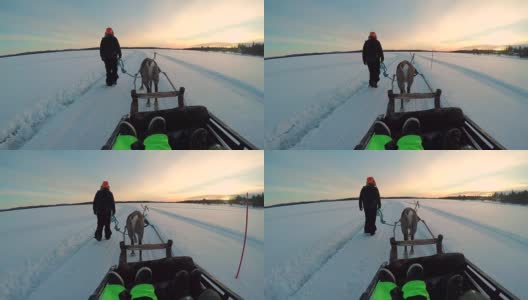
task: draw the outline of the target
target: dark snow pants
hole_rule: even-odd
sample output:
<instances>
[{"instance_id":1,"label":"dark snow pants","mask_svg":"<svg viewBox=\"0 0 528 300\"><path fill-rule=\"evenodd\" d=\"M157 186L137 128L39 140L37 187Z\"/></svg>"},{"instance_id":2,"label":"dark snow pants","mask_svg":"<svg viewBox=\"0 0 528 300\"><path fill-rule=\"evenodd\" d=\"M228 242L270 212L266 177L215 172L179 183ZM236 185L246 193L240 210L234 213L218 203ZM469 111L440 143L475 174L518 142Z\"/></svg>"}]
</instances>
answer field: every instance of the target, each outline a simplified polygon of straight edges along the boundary
<instances>
[{"instance_id":1,"label":"dark snow pants","mask_svg":"<svg viewBox=\"0 0 528 300\"><path fill-rule=\"evenodd\" d=\"M379 61L367 62L367 64L370 74L369 79L369 84L370 86L374 86L380 79L380 61L378 60Z\"/></svg>"},{"instance_id":2,"label":"dark snow pants","mask_svg":"<svg viewBox=\"0 0 528 300\"><path fill-rule=\"evenodd\" d=\"M118 76L117 69L118 71L118 65L117 58L114 58L110 59L106 59L104 60L106 72L106 84L109 85L116 83Z\"/></svg>"},{"instance_id":3,"label":"dark snow pants","mask_svg":"<svg viewBox=\"0 0 528 300\"><path fill-rule=\"evenodd\" d=\"M365 221L364 232L367 233L374 234L377 229L375 222L376 222L376 208L369 208L365 207L364 209L365 215Z\"/></svg>"},{"instance_id":4,"label":"dark snow pants","mask_svg":"<svg viewBox=\"0 0 528 300\"><path fill-rule=\"evenodd\" d=\"M97 228L95 233L95 237L96 239L100 239L102 238L102 234L103 228L104 226L105 235L105 239L109 239L112 233L111 230L110 226L111 220L111 214L101 213L103 214L97 214Z\"/></svg>"}]
</instances>

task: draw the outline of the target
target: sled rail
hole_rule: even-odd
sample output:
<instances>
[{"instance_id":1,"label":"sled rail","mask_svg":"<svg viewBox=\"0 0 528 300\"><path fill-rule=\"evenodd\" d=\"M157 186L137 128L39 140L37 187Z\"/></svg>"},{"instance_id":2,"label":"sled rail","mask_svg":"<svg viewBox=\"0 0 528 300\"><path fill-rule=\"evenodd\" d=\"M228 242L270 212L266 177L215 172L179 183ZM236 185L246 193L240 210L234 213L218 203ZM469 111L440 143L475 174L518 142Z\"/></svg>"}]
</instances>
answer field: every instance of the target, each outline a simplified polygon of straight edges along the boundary
<instances>
[{"instance_id":1,"label":"sled rail","mask_svg":"<svg viewBox=\"0 0 528 300\"><path fill-rule=\"evenodd\" d=\"M486 293L492 299L500 299L519 300L519 298L514 295L509 291L492 278L482 270L466 258L466 262L467 266L465 272L464 272L473 283L483 289Z\"/></svg>"}]
</instances>

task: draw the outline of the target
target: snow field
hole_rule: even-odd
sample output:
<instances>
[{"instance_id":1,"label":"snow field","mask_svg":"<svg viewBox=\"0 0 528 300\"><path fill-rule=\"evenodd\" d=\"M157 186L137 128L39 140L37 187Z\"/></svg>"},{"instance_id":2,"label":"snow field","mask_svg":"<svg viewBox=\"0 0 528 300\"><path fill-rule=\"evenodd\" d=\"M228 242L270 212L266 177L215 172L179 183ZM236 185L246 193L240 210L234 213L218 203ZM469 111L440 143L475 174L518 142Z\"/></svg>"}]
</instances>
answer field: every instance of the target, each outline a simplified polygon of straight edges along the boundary
<instances>
[{"instance_id":1,"label":"snow field","mask_svg":"<svg viewBox=\"0 0 528 300\"><path fill-rule=\"evenodd\" d=\"M266 60L265 77L267 94L266 99L265 141L268 148L275 149L353 149L359 142L377 116L385 113L388 100L387 91L392 88L398 92L397 82L393 85L390 78L382 76L377 89L368 88L368 69L362 64L361 53L349 53L298 57ZM519 129L527 126L523 116L528 112L528 106L524 100L528 97L528 79L522 75L528 65L528 61L510 57L482 56L448 53L435 53L431 69L429 53L416 53L415 64L418 71L424 75L433 90L442 89L442 106L458 106L492 136L509 149L526 149L528 137L525 131ZM387 52L384 57L388 75L392 76L398 63L403 60L411 60L410 54L402 52ZM412 100L404 103L404 111L422 110L433 107L433 101ZM421 76L417 76L412 87L412 92L431 92Z\"/></svg>"},{"instance_id":2,"label":"snow field","mask_svg":"<svg viewBox=\"0 0 528 300\"><path fill-rule=\"evenodd\" d=\"M277 207L266 209L265 229L266 233L265 257L266 261L266 283L265 294L267 299L357 299L365 289L381 264L389 259L389 240L393 233L392 226L384 225L377 219L378 232L373 236L363 234L364 213L359 211L357 201L346 201ZM417 214L425 221L435 235L444 234L444 252L460 252L520 298L526 298L528 294L524 281L524 274L527 267L528 239L526 232L522 230L525 217L528 213L528 207L481 202L446 200L423 200ZM382 200L382 206L385 222L392 223L398 220L404 207L414 207L414 200ZM436 249L432 246L416 246L414 257L434 254ZM423 224L419 224L416 238L431 238ZM396 230L396 239L403 239L399 226ZM399 249L399 257L403 257L403 249Z\"/></svg>"},{"instance_id":3,"label":"snow field","mask_svg":"<svg viewBox=\"0 0 528 300\"><path fill-rule=\"evenodd\" d=\"M106 141L122 116L130 111L130 91L133 87L133 78L119 71L118 85L111 87L106 87L104 66L97 51L78 51L40 54L5 58L0 59L0 68L11 71L2 73L0 80L2 84L4 109L0 113L0 149L99 149ZM160 50L156 59L161 69L165 71L176 87L184 86L186 90L186 102L191 105L203 105L243 136L258 146L263 146L263 59L254 57L219 53L207 53L195 51ZM144 57L153 57L154 50L133 50L123 49L123 58L126 70L132 74L136 73ZM164 99L159 101L160 109L176 107L177 99ZM163 76L158 87L161 92L171 89ZM152 110L154 105L148 106L142 101L139 111ZM141 84L140 79L137 80L137 89Z\"/></svg>"},{"instance_id":4,"label":"snow field","mask_svg":"<svg viewBox=\"0 0 528 300\"><path fill-rule=\"evenodd\" d=\"M96 219L88 205L77 206L55 207L3 212L0 220L3 247L0 259L0 299L12 300L19 299L71 299L72 295L80 299L86 299L95 289L111 266L117 264L119 255L119 243L122 239L121 233L115 231L112 224L112 239L98 242L93 238L96 225ZM174 240L173 255L187 255L229 287L246 299L263 299L264 264L263 259L263 219L264 213L262 209L249 209L248 238L242 267L238 281L234 278L240 257L244 233L245 217L245 208L237 206L180 204L153 204L147 218L158 230L165 240L170 239ZM122 230L125 225L126 216L134 210L141 210L140 204L117 204L116 216ZM144 243L161 243L150 226L145 229ZM163 251L143 251L143 259L148 260L166 257ZM135 261L139 260L139 255L132 257L129 252L128 261Z\"/></svg>"}]
</instances>

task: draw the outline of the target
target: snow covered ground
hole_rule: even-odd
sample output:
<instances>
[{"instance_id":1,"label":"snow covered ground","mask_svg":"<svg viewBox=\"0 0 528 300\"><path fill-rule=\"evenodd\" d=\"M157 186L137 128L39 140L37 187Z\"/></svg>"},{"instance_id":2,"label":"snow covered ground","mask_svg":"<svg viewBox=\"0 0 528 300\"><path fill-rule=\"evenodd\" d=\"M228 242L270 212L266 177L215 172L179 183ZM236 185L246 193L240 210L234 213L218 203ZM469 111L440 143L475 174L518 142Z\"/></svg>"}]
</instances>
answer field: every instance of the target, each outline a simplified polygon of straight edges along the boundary
<instances>
[{"instance_id":1,"label":"snow covered ground","mask_svg":"<svg viewBox=\"0 0 528 300\"><path fill-rule=\"evenodd\" d=\"M265 295L267 299L357 299L369 284L380 265L389 259L389 240L392 235L392 227L383 225L377 220L378 232L373 236L368 236L363 233L364 215L358 208L358 201L346 201L287 206L266 209L265 218L266 243L265 248L266 274ZM418 215L427 222L433 233L444 235L444 251L449 252L460 252L521 299L528 298L528 288L525 280L528 267L528 233L525 229L525 221L528 214L528 207L481 202L446 200L425 200L420 200L421 206L418 210ZM382 200L382 207L385 221L391 223L398 220L404 207L414 207L414 200ZM434 254L436 249L432 246L416 246L414 257ZM419 224L416 238L425 238L430 237L423 224ZM402 239L401 231L397 228L396 239Z\"/></svg>"},{"instance_id":2,"label":"snow covered ground","mask_svg":"<svg viewBox=\"0 0 528 300\"><path fill-rule=\"evenodd\" d=\"M87 299L100 282L107 270L118 262L121 234L114 231L111 239L98 242L93 238L96 222L90 206L83 205L22 210L6 212L0 212L0 234L2 238L2 247L0 261L0 299L10 300L25 299ZM158 230L164 239L174 240L173 254L192 256L197 263L246 299L263 299L264 265L264 238L263 223L264 211L260 209L250 209L247 243L243 263L238 280L234 278L238 267L244 234L245 218L245 208L239 206L179 204L163 204L157 203L151 205L147 218ZM116 216L122 229L128 213L140 208L140 204L118 204ZM160 243L151 227L146 227L144 243ZM149 260L165 257L163 251L143 251L143 260ZM129 261L137 261L138 255L132 258L129 253Z\"/></svg>"},{"instance_id":3,"label":"snow covered ground","mask_svg":"<svg viewBox=\"0 0 528 300\"><path fill-rule=\"evenodd\" d=\"M4 58L0 58L0 69L5 70L0 75L0 87L2 91L0 117L0 149L100 149L112 132L120 118L130 110L130 91L133 87L133 78L119 72L118 86L110 87L105 86L105 76L104 65L100 60L98 50L39 54ZM176 87L186 87L186 102L192 105L204 105L222 120L251 142L261 148L264 143L263 131L264 123L264 83L263 72L264 64L262 58L229 54L192 51L160 50L156 59L161 69L167 73ZM133 74L138 70L141 62L144 58L153 56L153 50L123 50L126 71ZM176 107L178 101L174 100L160 100L160 109ZM170 86L163 77L159 86L160 91L168 91ZM140 111L153 110L142 103Z\"/></svg>"},{"instance_id":4,"label":"snow covered ground","mask_svg":"<svg viewBox=\"0 0 528 300\"><path fill-rule=\"evenodd\" d=\"M377 89L368 88L368 69L362 64L361 53L350 53L300 57L266 60L265 67L266 100L265 111L265 143L269 149L353 149L364 135L376 117L386 111L387 101L387 92L391 87L391 80L382 76ZM416 53L415 65L419 72L423 73L433 90L442 89L442 106L458 106L479 125L508 149L528 149L528 134L521 128L526 128L525 116L528 112L528 78L523 74L528 67L528 60L511 57L445 53L435 53L432 66L430 53ZM394 72L399 61L411 59L409 53L385 53L385 63L390 77ZM432 101L412 100L404 106L406 111L433 108ZM422 77L418 76L415 80L412 92L430 92Z\"/></svg>"}]
</instances>

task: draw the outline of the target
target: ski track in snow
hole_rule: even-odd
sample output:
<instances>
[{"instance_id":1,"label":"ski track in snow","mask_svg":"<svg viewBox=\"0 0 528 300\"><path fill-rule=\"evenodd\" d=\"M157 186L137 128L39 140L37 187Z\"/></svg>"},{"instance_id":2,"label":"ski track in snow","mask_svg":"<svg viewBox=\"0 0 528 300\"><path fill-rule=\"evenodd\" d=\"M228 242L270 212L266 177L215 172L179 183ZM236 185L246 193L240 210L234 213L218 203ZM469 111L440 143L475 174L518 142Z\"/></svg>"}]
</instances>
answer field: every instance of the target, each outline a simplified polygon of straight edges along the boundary
<instances>
[{"instance_id":1,"label":"ski track in snow","mask_svg":"<svg viewBox=\"0 0 528 300\"><path fill-rule=\"evenodd\" d=\"M325 237L319 240L309 248L309 251L302 249L289 260L278 268L271 269L271 274L267 274L266 281L283 282L283 285L273 287L271 298L274 299L277 295L276 289L279 289L281 295L286 295L293 296L298 293L307 282L351 240L361 231L363 226L356 225L351 230L350 226L344 226L330 237Z\"/></svg>"},{"instance_id":2,"label":"ski track in snow","mask_svg":"<svg viewBox=\"0 0 528 300\"><path fill-rule=\"evenodd\" d=\"M182 215L171 212L169 212L154 208L151 208L152 210L170 217L175 218L203 229L217 233L223 236L231 239L235 241L239 241L243 239L244 235L243 233L224 227L217 225L213 225L209 223L200 221L196 219L192 218L186 217ZM251 246L256 247L262 247L264 242L258 238L248 235L247 237L247 241Z\"/></svg>"},{"instance_id":3,"label":"ski track in snow","mask_svg":"<svg viewBox=\"0 0 528 300\"><path fill-rule=\"evenodd\" d=\"M55 249L36 260L27 260L24 267L19 272L7 274L7 278L2 279L3 287L0 291L0 299L27 299L40 285L46 281L49 276L61 268L70 259L84 247L94 241L93 232L93 220L90 220L89 225L84 227L78 233L63 240L57 245Z\"/></svg>"},{"instance_id":4,"label":"ski track in snow","mask_svg":"<svg viewBox=\"0 0 528 300\"><path fill-rule=\"evenodd\" d=\"M359 297L369 283L380 265L388 260L390 251L389 238L393 236L393 225L382 225L378 217L377 224L378 230L374 236L362 235L363 220L360 213L354 212L353 221L349 222L331 235L316 236L316 242L311 246L304 246L292 252L288 253L286 261L273 266L266 274L266 298L273 299L320 299L324 298L343 299L354 299ZM422 204L418 210L418 216L422 208L427 223L427 215L431 218L436 217L443 219L450 224L453 228L462 227L465 232L475 230L486 240L497 240L499 245L517 245L515 255L521 254L528 245L527 239L511 232L473 220L453 214L444 210L427 206ZM282 222L285 218L295 220L287 222L280 227L290 224L297 226L304 221L317 220L317 216L312 215L321 212L331 213L336 207L340 210L347 209L338 203L332 208L313 211L307 208L300 209L297 215L291 213L275 215L272 219ZM406 207L414 207L414 203L410 203L406 201L384 201L385 219L386 224L392 224L399 219L400 212ZM411 258L436 254L436 249L434 245L415 247L412 255L408 252L407 257ZM500 268L489 274L496 279L503 281L511 276L506 269ZM417 229L416 239L430 238L431 236L424 224L420 222ZM443 221L438 224L427 224L435 236L442 232L440 227L445 225ZM464 238L455 234L451 239L444 240L444 252L451 252L448 245L450 241ZM395 231L397 241L403 239L400 226L396 226ZM483 257L473 249L467 249L477 261ZM403 247L398 247L398 258L406 257ZM493 264L486 264L484 267L493 269ZM456 250L461 250L459 245ZM318 216L324 219L328 217Z\"/></svg>"},{"instance_id":5,"label":"ski track in snow","mask_svg":"<svg viewBox=\"0 0 528 300\"><path fill-rule=\"evenodd\" d=\"M250 98L255 99L262 104L264 101L264 92L253 86L235 78L226 75L199 65L191 63L172 57L162 54L158 53L156 54L174 63L176 63L189 69L193 70L214 80L222 82L227 84L232 87L232 90L236 91L239 95L244 96L250 94Z\"/></svg>"},{"instance_id":6,"label":"ski track in snow","mask_svg":"<svg viewBox=\"0 0 528 300\"><path fill-rule=\"evenodd\" d=\"M467 75L480 81L486 82L492 86L494 86L504 92L509 94L513 94L516 98L519 97L524 99L528 98L528 90L521 88L486 74L472 69L433 58L433 62L446 66L463 74ZM421 55L417 55L421 58L430 61L432 59Z\"/></svg>"},{"instance_id":7,"label":"ski track in snow","mask_svg":"<svg viewBox=\"0 0 528 300\"><path fill-rule=\"evenodd\" d=\"M37 103L33 109L25 112L17 116L15 120L5 129L0 132L0 149L17 149L37 134L43 124L52 117L58 114L80 99L93 88L99 86L98 84L105 76L104 72L98 73L89 73L86 78L81 78L78 83L73 86L57 91L55 98L42 101ZM131 57L136 56L139 52L134 52L122 59L125 63ZM60 59L65 60L75 58L82 58L85 56Z\"/></svg>"},{"instance_id":8,"label":"ski track in snow","mask_svg":"<svg viewBox=\"0 0 528 300\"><path fill-rule=\"evenodd\" d=\"M513 233L479 222L454 214L441 210L437 208L421 205L421 206L439 215L446 217L451 220L455 221L463 225L474 228L480 231L484 230L489 235L496 239L504 241L505 239L508 242L513 241L519 244L524 247L528 247L528 239Z\"/></svg>"},{"instance_id":9,"label":"ski track in snow","mask_svg":"<svg viewBox=\"0 0 528 300\"><path fill-rule=\"evenodd\" d=\"M294 147L306 136L313 130L319 127L322 122L329 117L339 108L356 97L359 96L368 89L368 82L358 79L364 75L360 73L351 80L354 84L351 85L350 79L329 90L320 93L314 98L323 99L322 103L319 101L305 108L302 112L298 113L286 123L281 125L276 131L282 131L282 133L276 134L268 140L269 144L274 145L278 144L280 149L289 149ZM395 58L387 65L387 69L394 64L397 59ZM330 93L330 97L326 96Z\"/></svg>"}]
</instances>

